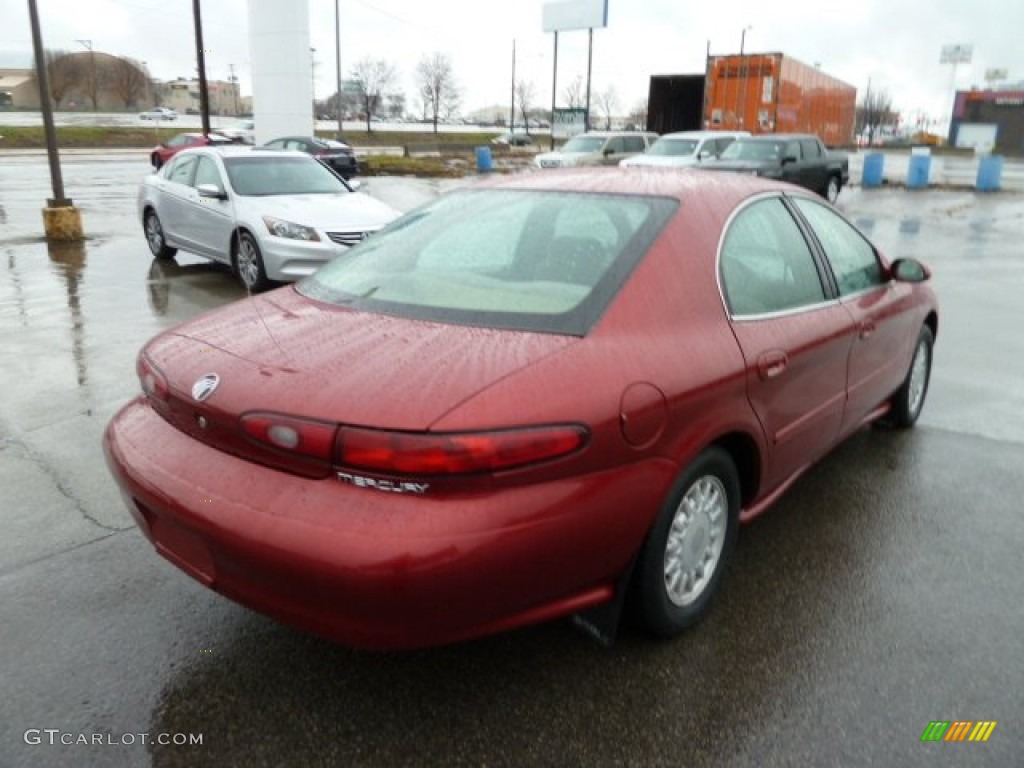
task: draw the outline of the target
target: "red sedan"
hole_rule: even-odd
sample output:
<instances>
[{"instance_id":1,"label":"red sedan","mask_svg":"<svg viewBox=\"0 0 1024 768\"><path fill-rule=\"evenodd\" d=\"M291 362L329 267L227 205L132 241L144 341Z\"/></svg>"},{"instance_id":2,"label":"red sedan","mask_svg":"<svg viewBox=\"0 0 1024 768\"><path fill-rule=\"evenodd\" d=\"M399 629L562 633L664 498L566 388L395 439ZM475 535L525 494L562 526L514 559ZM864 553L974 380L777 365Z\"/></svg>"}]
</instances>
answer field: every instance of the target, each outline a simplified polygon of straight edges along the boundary
<instances>
[{"instance_id":1,"label":"red sedan","mask_svg":"<svg viewBox=\"0 0 1024 768\"><path fill-rule=\"evenodd\" d=\"M172 157L182 150L195 147L215 145L223 145L235 143L233 139L216 133L205 134L201 133L182 133L174 136L165 142L160 144L153 149L150 156L152 166L158 170Z\"/></svg>"},{"instance_id":2,"label":"red sedan","mask_svg":"<svg viewBox=\"0 0 1024 768\"><path fill-rule=\"evenodd\" d=\"M722 578L740 524L760 513L837 442L871 422L913 426L925 400L938 317L927 268L913 259L887 260L858 230L819 197L795 187L740 175L607 169L527 175L457 191L403 217L302 282L213 311L157 337L138 356L143 394L115 415L104 436L108 462L144 535L177 567L224 595L289 623L358 647L412 647L456 641L572 614L592 633L611 638L627 597L650 632L670 637L702 618Z\"/></svg>"}]
</instances>

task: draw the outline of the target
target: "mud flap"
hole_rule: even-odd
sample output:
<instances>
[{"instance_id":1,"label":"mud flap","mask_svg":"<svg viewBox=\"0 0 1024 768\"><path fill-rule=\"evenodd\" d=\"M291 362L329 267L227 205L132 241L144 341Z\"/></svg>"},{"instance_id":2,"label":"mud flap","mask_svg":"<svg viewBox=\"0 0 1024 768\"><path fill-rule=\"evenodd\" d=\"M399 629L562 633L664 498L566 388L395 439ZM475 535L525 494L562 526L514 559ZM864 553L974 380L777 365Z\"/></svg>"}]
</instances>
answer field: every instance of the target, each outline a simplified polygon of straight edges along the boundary
<instances>
[{"instance_id":1,"label":"mud flap","mask_svg":"<svg viewBox=\"0 0 1024 768\"><path fill-rule=\"evenodd\" d=\"M614 598L610 601L581 612L572 615L571 619L574 626L607 648L613 647L616 638L627 596L628 588L637 559L635 556L616 583Z\"/></svg>"}]
</instances>

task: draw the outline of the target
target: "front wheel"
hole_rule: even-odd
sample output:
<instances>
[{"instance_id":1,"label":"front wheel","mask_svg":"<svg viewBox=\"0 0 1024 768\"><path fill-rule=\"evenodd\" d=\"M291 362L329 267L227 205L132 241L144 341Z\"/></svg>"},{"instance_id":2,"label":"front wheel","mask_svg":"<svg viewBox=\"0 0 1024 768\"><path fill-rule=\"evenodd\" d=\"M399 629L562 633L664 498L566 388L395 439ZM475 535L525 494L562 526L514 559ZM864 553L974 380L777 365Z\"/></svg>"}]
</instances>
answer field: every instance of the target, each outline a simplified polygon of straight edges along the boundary
<instances>
[{"instance_id":1,"label":"front wheel","mask_svg":"<svg viewBox=\"0 0 1024 768\"><path fill-rule=\"evenodd\" d=\"M665 502L641 552L634 576L634 596L636 612L643 626L656 635L670 637L697 623L706 613L711 599L720 583L737 537L740 500L740 485L737 470L730 456L720 447L710 447L700 454L680 476Z\"/></svg>"},{"instance_id":2,"label":"front wheel","mask_svg":"<svg viewBox=\"0 0 1024 768\"><path fill-rule=\"evenodd\" d=\"M260 249L254 237L248 232L242 232L239 237L235 255L235 265L236 271L243 285L248 291L253 293L265 290L271 285L267 277Z\"/></svg>"},{"instance_id":3,"label":"front wheel","mask_svg":"<svg viewBox=\"0 0 1024 768\"><path fill-rule=\"evenodd\" d=\"M838 176L833 175L828 178L824 192L824 196L830 204L835 204L838 198L841 188L841 182Z\"/></svg>"},{"instance_id":4,"label":"front wheel","mask_svg":"<svg viewBox=\"0 0 1024 768\"><path fill-rule=\"evenodd\" d=\"M926 325L921 328L909 370L903 383L892 399L888 422L893 426L904 429L912 427L916 423L924 404L930 378L934 337L930 328Z\"/></svg>"},{"instance_id":5,"label":"front wheel","mask_svg":"<svg viewBox=\"0 0 1024 768\"><path fill-rule=\"evenodd\" d=\"M155 170L159 171L163 164L161 157L156 153L151 154L151 164Z\"/></svg>"}]
</instances>

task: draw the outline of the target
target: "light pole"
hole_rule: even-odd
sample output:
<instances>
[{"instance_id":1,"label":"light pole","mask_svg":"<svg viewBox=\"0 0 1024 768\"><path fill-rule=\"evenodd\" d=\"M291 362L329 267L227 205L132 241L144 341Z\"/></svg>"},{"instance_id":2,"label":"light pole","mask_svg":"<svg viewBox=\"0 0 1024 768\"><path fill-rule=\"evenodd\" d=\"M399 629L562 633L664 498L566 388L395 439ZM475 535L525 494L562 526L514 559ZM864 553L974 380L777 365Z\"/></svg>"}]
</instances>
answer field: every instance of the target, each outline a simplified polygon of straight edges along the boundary
<instances>
[{"instance_id":1,"label":"light pole","mask_svg":"<svg viewBox=\"0 0 1024 768\"><path fill-rule=\"evenodd\" d=\"M335 0L335 21L336 55L336 98L337 120L338 128L336 140L342 140L343 125L341 93L342 87L341 62L340 35L340 23L339 0Z\"/></svg>"},{"instance_id":2,"label":"light pole","mask_svg":"<svg viewBox=\"0 0 1024 768\"><path fill-rule=\"evenodd\" d=\"M96 81L96 73L95 60L93 50L93 41L90 39L77 39L76 41L89 51L90 55L90 94L93 105L93 111L97 111L97 96L98 84Z\"/></svg>"},{"instance_id":3,"label":"light pole","mask_svg":"<svg viewBox=\"0 0 1024 768\"><path fill-rule=\"evenodd\" d=\"M310 46L311 64L311 84L312 106L314 125L314 134L315 132L315 126L317 118L316 101L315 92L316 76L315 71L316 61L315 57L316 49Z\"/></svg>"},{"instance_id":4,"label":"light pole","mask_svg":"<svg viewBox=\"0 0 1024 768\"><path fill-rule=\"evenodd\" d=\"M740 60L740 72L742 79L742 94L740 98L737 112L739 117L739 127L741 130L745 129L745 108L746 88L747 80L749 76L749 70L747 66L744 51L746 31L753 29L751 25L744 27L741 33Z\"/></svg>"}]
</instances>

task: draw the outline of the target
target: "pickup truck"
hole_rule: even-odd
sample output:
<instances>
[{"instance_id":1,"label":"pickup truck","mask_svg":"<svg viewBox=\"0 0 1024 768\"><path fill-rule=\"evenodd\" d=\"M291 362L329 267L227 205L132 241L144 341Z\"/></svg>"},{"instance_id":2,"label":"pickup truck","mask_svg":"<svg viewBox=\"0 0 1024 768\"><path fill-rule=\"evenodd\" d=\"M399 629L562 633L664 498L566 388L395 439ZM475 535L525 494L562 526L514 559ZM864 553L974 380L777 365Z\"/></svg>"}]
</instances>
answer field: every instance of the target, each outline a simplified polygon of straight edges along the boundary
<instances>
[{"instance_id":1,"label":"pickup truck","mask_svg":"<svg viewBox=\"0 0 1024 768\"><path fill-rule=\"evenodd\" d=\"M849 160L845 153L828 150L816 136L809 134L768 134L737 139L726 148L717 160L702 165L701 169L731 171L752 174L797 184L820 194L831 203L835 202L841 189L849 180Z\"/></svg>"}]
</instances>

